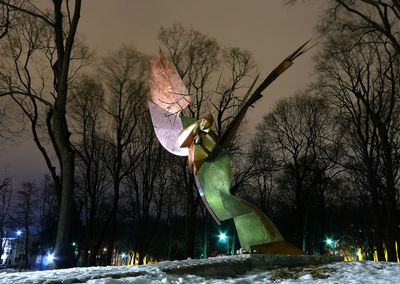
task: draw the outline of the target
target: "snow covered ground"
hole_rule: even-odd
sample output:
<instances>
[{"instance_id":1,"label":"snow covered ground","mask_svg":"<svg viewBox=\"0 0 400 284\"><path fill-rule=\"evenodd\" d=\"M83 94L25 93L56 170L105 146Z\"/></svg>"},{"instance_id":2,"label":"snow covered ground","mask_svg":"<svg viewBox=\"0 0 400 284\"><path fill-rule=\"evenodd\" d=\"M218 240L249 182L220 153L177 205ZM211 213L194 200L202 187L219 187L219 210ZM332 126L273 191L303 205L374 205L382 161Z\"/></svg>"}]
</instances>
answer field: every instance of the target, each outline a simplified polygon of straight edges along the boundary
<instances>
[{"instance_id":1,"label":"snow covered ground","mask_svg":"<svg viewBox=\"0 0 400 284\"><path fill-rule=\"evenodd\" d=\"M188 274L182 274L178 272L189 267L201 267L205 265L216 265L222 276L224 267L229 265L231 259L225 257L202 260L166 261L153 265L135 266L75 268L70 269L27 272L0 272L0 283L105 283L109 284L124 283L219 283L239 283L243 284L262 283L400 283L400 263L364 262L340 262L322 265L301 267L264 269L256 268L235 277L205 277Z\"/></svg>"}]
</instances>

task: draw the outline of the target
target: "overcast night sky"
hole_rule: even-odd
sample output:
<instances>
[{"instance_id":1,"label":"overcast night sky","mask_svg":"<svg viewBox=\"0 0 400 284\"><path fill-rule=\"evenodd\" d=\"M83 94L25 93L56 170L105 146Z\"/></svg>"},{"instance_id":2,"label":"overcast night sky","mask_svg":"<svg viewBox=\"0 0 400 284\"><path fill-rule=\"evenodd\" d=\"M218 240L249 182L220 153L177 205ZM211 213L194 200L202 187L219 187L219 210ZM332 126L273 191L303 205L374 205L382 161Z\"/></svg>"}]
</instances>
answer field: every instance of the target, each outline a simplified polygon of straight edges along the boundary
<instances>
[{"instance_id":1,"label":"overcast night sky","mask_svg":"<svg viewBox=\"0 0 400 284\"><path fill-rule=\"evenodd\" d=\"M123 44L133 46L140 51L155 56L160 45L157 39L157 34L160 27L169 27L175 22L183 24L186 28L192 28L214 38L224 47L239 47L251 51L259 70L261 77L265 77L270 71L295 49L307 40L315 37L314 28L319 19L320 9L314 2L308 5L301 2L293 7L284 6L282 0L204 0L198 1L170 0L166 1L156 0L85 0L82 7L81 20L78 27L78 33L88 46L96 51L98 55L103 55L122 46ZM40 181L43 174L48 173L42 158L31 140L29 130L24 137L16 139L16 143L3 145L0 156L0 176L4 174L4 167L7 174L13 176L15 186L24 180L33 180ZM274 103L280 98L292 95L306 86L311 80L313 50L297 59L293 67L286 72L264 92L264 98L247 114L247 120L252 129L261 121L261 117L270 110ZM41 4L45 5L51 1L40 0Z\"/></svg>"}]
</instances>

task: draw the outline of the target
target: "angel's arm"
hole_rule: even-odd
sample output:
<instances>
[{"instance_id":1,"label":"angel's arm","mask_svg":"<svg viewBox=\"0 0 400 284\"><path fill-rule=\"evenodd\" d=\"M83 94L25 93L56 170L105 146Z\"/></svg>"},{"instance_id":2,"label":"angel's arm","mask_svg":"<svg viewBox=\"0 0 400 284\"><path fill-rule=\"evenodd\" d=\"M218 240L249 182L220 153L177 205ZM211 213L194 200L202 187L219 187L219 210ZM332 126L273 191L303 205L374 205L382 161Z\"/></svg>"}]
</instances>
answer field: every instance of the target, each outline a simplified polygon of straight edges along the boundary
<instances>
[{"instance_id":1,"label":"angel's arm","mask_svg":"<svg viewBox=\"0 0 400 284\"><path fill-rule=\"evenodd\" d=\"M217 144L227 149L235 135L238 128L246 113L248 108L253 105L256 101L260 99L262 96L261 92L265 90L271 83L291 66L296 58L308 50L304 48L308 42L307 41L279 64L266 78L258 87L245 103L241 106L223 134L218 141Z\"/></svg>"}]
</instances>

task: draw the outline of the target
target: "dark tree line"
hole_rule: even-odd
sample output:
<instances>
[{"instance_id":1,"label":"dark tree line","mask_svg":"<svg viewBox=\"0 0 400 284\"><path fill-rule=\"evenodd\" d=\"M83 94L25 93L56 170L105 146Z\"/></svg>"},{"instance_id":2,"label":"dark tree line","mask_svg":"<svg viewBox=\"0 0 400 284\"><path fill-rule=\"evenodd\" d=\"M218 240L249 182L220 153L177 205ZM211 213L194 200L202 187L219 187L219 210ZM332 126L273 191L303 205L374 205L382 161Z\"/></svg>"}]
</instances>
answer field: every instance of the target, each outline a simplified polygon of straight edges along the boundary
<instances>
[{"instance_id":1,"label":"dark tree line","mask_svg":"<svg viewBox=\"0 0 400 284\"><path fill-rule=\"evenodd\" d=\"M306 242L313 243L313 237L307 227L312 226L307 217L314 207L321 207L316 212L320 218L313 221L317 229L324 229L327 235L334 226L325 223L342 224L342 235L356 235L356 231L360 232L358 241L367 243L365 251L372 251L372 247L376 248L379 260L385 260L384 250L386 249L388 261L397 261L398 255L394 244L399 243L399 158L398 154L399 94L399 60L398 37L399 26L398 1L332 1L326 3L326 11L318 28L321 38L320 49L315 60L318 79L307 92L312 94L312 101L323 100L318 104L322 109L323 116L319 117L315 114L311 116L322 126L323 132L318 133L318 128L309 117L306 110L314 104L308 101L308 107L303 106L298 96L278 103L273 111L265 117L259 127L257 136L252 146L249 164L256 173L259 163L254 163L254 157L258 157L266 152L260 146L260 138L265 140L264 146L272 149L271 154L269 150L264 161L271 161L261 175L263 183L257 180L258 192L263 187L265 192L259 195L262 200L275 194L279 196L288 189L295 191L287 198L292 200L295 213L297 233L293 239L299 247L307 248ZM346 206L359 209L358 229L354 228L354 216L344 214L345 209L336 217L331 214ZM301 116L293 119L299 108L302 112ZM270 190L265 185L266 177L269 177ZM303 119L309 128L301 126ZM330 206L331 216L326 215ZM335 192L343 198L331 195ZM306 100L304 93L301 100ZM282 148L274 148L277 144ZM267 139L274 136L274 140ZM303 244L298 240L303 239Z\"/></svg>"},{"instance_id":2,"label":"dark tree line","mask_svg":"<svg viewBox=\"0 0 400 284\"><path fill-rule=\"evenodd\" d=\"M38 230L41 250L55 249L58 267L120 263L123 251L142 264L146 255L164 259L209 256L211 250L220 249L214 235L219 231L230 231L231 248L235 242L235 233L228 221L220 227L213 226L198 194L192 174L188 169L187 160L167 153L157 141L147 109L149 66L150 56L125 46L101 58L96 58L83 43L75 40L81 1L70 7L67 2L53 1L54 11L42 13L28 1L0 1L2 11L0 25L0 94L2 102L12 103L29 123L30 132L49 169L49 174L40 185L29 182L23 183L17 192L19 213L11 213L26 232ZM272 218L287 239L310 254L326 253L324 241L328 236L351 239L369 258L376 247L379 260L384 260L384 248L388 253L388 261L396 261L395 241L399 242L399 122L399 64L397 44L397 1L362 1L357 5L352 1L331 1L325 19L318 29L324 35L316 61L317 81L307 89L290 98L279 101L271 112L265 115L246 153L241 146L250 140L238 136L230 150L234 163L232 193L251 201ZM255 64L249 52L236 48L222 48L216 40L197 31L176 24L160 29L158 37L162 49L176 67L193 99L185 114L196 120L209 113L214 115L216 134L223 132L255 75ZM1 222L0 234L7 234L9 212L10 180L5 178L0 184ZM0 127L9 125L2 117L3 113L0 106ZM7 128L0 128L0 138L5 136ZM85 69L86 64L96 68ZM29 233L25 240L27 250Z\"/></svg>"}]
</instances>

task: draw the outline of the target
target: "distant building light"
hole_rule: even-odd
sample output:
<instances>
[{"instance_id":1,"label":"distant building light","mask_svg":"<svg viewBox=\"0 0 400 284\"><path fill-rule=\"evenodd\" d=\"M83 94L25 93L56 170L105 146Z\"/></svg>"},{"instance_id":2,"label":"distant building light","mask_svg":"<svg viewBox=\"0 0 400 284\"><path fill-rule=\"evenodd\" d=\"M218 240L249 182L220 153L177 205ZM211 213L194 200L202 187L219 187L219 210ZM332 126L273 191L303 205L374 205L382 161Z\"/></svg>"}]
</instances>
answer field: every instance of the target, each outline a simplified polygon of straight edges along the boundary
<instances>
[{"instance_id":1,"label":"distant building light","mask_svg":"<svg viewBox=\"0 0 400 284\"><path fill-rule=\"evenodd\" d=\"M48 253L47 257L47 261L50 263L52 263L54 260L54 253Z\"/></svg>"}]
</instances>

